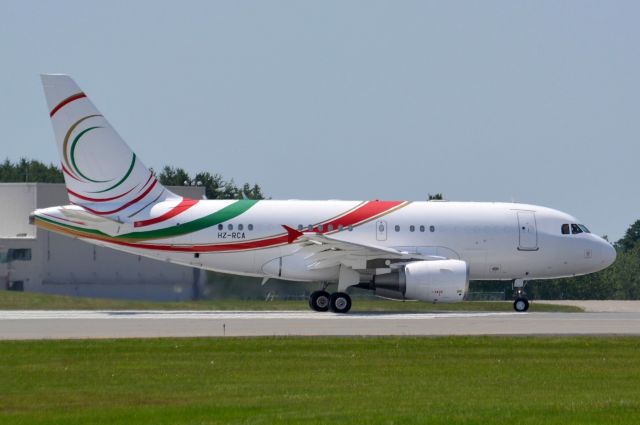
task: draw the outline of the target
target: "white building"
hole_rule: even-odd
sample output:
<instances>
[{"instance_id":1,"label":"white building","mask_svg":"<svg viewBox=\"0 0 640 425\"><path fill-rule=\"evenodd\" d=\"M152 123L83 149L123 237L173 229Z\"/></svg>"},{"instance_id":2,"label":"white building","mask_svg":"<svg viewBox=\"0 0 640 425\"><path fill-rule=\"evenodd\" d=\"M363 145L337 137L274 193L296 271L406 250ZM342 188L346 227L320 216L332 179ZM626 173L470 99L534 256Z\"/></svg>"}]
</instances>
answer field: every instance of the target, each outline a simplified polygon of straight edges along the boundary
<instances>
[{"instance_id":1,"label":"white building","mask_svg":"<svg viewBox=\"0 0 640 425\"><path fill-rule=\"evenodd\" d=\"M31 183L0 183L0 288L15 290L96 297L160 300L198 299L202 295L206 281L206 273L201 270L159 261L100 247L38 228L28 222L29 213L36 209L69 203L65 186L61 184ZM198 199L204 196L204 187L170 187L174 193Z\"/></svg>"}]
</instances>

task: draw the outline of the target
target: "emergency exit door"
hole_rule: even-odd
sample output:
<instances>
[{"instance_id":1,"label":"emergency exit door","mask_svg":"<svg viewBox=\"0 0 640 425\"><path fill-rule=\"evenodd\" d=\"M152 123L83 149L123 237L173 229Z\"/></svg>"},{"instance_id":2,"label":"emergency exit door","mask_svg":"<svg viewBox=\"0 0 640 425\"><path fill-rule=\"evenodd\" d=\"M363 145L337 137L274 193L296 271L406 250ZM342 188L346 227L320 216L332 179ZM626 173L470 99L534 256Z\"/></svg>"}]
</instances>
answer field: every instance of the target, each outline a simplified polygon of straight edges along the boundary
<instances>
[{"instance_id":1,"label":"emergency exit door","mask_svg":"<svg viewBox=\"0 0 640 425\"><path fill-rule=\"evenodd\" d=\"M377 221L376 224L376 240L381 241L386 241L387 239L387 226L386 221Z\"/></svg>"},{"instance_id":2,"label":"emergency exit door","mask_svg":"<svg viewBox=\"0 0 640 425\"><path fill-rule=\"evenodd\" d=\"M535 217L535 213L531 211L518 211L517 213L519 228L519 241L518 250L525 251L534 251L538 250L537 231Z\"/></svg>"}]
</instances>

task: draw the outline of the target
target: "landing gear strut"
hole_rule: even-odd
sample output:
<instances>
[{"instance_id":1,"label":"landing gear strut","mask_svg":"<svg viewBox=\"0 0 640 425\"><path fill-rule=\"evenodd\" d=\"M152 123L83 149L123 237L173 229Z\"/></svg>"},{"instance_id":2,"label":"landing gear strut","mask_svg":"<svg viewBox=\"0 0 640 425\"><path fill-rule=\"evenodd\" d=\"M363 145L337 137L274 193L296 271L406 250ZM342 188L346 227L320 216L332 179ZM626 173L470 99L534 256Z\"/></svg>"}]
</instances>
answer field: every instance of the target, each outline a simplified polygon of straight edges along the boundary
<instances>
[{"instance_id":1,"label":"landing gear strut","mask_svg":"<svg viewBox=\"0 0 640 425\"><path fill-rule=\"evenodd\" d=\"M522 279L516 279L513 283L514 296L515 298L513 305L515 312L526 312L529 307L529 302L526 296L526 293L524 289L526 282Z\"/></svg>"}]
</instances>

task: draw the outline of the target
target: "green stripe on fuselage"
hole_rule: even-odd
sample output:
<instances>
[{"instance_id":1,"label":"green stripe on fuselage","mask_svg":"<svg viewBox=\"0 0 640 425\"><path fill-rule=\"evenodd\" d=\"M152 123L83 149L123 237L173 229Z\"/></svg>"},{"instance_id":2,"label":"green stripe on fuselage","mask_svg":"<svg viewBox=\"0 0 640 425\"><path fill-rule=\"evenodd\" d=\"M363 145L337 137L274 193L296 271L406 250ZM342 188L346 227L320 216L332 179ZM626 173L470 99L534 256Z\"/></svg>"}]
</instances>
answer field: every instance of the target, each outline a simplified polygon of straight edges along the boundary
<instances>
[{"instance_id":1,"label":"green stripe on fuselage","mask_svg":"<svg viewBox=\"0 0 640 425\"><path fill-rule=\"evenodd\" d=\"M118 239L140 239L144 240L151 239L158 239L179 236L201 230L232 219L242 214L248 210L259 201L256 200L239 200L225 207L218 211L195 220L182 224L175 225L166 228L154 230L138 232L133 232L117 236Z\"/></svg>"},{"instance_id":2,"label":"green stripe on fuselage","mask_svg":"<svg viewBox=\"0 0 640 425\"><path fill-rule=\"evenodd\" d=\"M173 225L167 228L138 232L132 232L115 236L110 236L96 229L88 229L70 225L46 218L38 216L37 219L47 222L82 233L86 233L88 237L93 236L97 236L104 239L125 240L140 240L159 239L180 236L198 231L235 218L245 212L258 202L257 200L239 200L218 211L200 218L183 224Z\"/></svg>"}]
</instances>

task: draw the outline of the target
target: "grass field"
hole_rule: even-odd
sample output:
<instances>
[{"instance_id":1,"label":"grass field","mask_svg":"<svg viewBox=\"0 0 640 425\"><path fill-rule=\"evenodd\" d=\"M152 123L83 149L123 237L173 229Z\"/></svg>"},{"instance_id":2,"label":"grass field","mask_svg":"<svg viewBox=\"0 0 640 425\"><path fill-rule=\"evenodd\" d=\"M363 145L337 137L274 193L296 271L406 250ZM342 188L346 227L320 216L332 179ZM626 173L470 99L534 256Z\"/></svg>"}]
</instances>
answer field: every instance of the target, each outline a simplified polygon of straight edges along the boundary
<instances>
[{"instance_id":1,"label":"grass field","mask_svg":"<svg viewBox=\"0 0 640 425\"><path fill-rule=\"evenodd\" d=\"M640 424L640 338L581 338L448 337L444 338L278 338L32 341L0 342L0 424L224 424L321 423L380 424Z\"/></svg>"},{"instance_id":2,"label":"grass field","mask_svg":"<svg viewBox=\"0 0 640 425\"><path fill-rule=\"evenodd\" d=\"M0 310L32 310L36 309L57 310L305 310L309 309L307 301L217 300L178 302L153 302L87 298L7 291L0 291ZM420 302L403 302L373 299L354 299L352 311L494 311L512 311L512 302L466 302L451 304L436 304ZM540 304L533 302L529 311L536 312L558 311L565 312L577 312L582 311L579 307Z\"/></svg>"}]
</instances>

